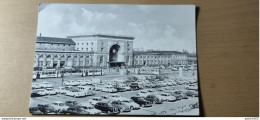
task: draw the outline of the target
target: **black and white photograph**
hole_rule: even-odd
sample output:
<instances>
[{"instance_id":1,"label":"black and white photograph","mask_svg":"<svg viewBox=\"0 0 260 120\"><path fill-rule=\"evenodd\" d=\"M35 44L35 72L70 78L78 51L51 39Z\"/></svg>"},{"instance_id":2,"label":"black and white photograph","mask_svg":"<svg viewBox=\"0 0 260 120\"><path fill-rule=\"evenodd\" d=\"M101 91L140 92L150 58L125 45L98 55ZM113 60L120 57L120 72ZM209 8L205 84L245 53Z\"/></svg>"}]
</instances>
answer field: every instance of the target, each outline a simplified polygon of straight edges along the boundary
<instances>
[{"instance_id":1,"label":"black and white photograph","mask_svg":"<svg viewBox=\"0 0 260 120\"><path fill-rule=\"evenodd\" d=\"M34 114L85 115L133 115L156 116L199 116L199 86L197 66L196 35L196 14L195 5L144 5L134 4L130 5L122 4L68 4L40 3L38 9L38 21L37 34L35 38L35 53L32 80L31 96L29 108L29 113Z\"/></svg>"}]
</instances>

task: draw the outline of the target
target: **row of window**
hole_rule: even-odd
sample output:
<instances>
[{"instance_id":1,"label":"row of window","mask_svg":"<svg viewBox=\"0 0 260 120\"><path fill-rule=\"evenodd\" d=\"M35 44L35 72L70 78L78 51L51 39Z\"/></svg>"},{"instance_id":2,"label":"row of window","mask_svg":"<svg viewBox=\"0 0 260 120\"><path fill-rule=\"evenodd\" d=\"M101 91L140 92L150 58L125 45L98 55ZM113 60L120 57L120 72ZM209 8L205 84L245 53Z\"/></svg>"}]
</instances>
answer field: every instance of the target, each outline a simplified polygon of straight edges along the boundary
<instances>
[{"instance_id":1,"label":"row of window","mask_svg":"<svg viewBox=\"0 0 260 120\"><path fill-rule=\"evenodd\" d=\"M169 60L135 60L134 63L136 65L145 65L146 64L150 65L155 64L169 64L172 62ZM181 61L177 60L176 63L179 64L186 64L187 62L188 61L183 61L179 60Z\"/></svg>"},{"instance_id":2,"label":"row of window","mask_svg":"<svg viewBox=\"0 0 260 120\"><path fill-rule=\"evenodd\" d=\"M91 46L93 46L93 44L95 43L91 42ZM83 41L81 44L82 45L84 45ZM85 44L88 45L88 42ZM77 43L78 46L80 43Z\"/></svg>"}]
</instances>

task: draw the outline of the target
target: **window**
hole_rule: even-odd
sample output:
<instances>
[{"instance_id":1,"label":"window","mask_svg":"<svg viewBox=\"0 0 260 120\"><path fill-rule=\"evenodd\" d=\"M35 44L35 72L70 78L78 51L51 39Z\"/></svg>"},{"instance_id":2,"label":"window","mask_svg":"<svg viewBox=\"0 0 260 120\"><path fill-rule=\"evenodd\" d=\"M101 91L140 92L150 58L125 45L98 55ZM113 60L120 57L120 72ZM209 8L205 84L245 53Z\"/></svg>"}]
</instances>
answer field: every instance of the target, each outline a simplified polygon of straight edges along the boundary
<instances>
[{"instance_id":1,"label":"window","mask_svg":"<svg viewBox=\"0 0 260 120\"><path fill-rule=\"evenodd\" d=\"M128 42L127 46L129 47L130 45Z\"/></svg>"},{"instance_id":2,"label":"window","mask_svg":"<svg viewBox=\"0 0 260 120\"><path fill-rule=\"evenodd\" d=\"M84 43L81 44L84 45Z\"/></svg>"},{"instance_id":3,"label":"window","mask_svg":"<svg viewBox=\"0 0 260 120\"><path fill-rule=\"evenodd\" d=\"M93 48L91 48L91 51L93 51Z\"/></svg>"},{"instance_id":4,"label":"window","mask_svg":"<svg viewBox=\"0 0 260 120\"><path fill-rule=\"evenodd\" d=\"M79 43L76 44L79 45Z\"/></svg>"},{"instance_id":5,"label":"window","mask_svg":"<svg viewBox=\"0 0 260 120\"><path fill-rule=\"evenodd\" d=\"M76 49L79 50L79 48Z\"/></svg>"},{"instance_id":6,"label":"window","mask_svg":"<svg viewBox=\"0 0 260 120\"><path fill-rule=\"evenodd\" d=\"M102 46L104 46L104 43L102 41Z\"/></svg>"},{"instance_id":7,"label":"window","mask_svg":"<svg viewBox=\"0 0 260 120\"><path fill-rule=\"evenodd\" d=\"M93 47L93 42L91 44Z\"/></svg>"},{"instance_id":8,"label":"window","mask_svg":"<svg viewBox=\"0 0 260 120\"><path fill-rule=\"evenodd\" d=\"M102 46L101 51L102 53L104 49L104 48Z\"/></svg>"},{"instance_id":9,"label":"window","mask_svg":"<svg viewBox=\"0 0 260 120\"><path fill-rule=\"evenodd\" d=\"M86 48L86 51L88 51L88 48Z\"/></svg>"},{"instance_id":10,"label":"window","mask_svg":"<svg viewBox=\"0 0 260 120\"><path fill-rule=\"evenodd\" d=\"M83 51L83 48L82 49Z\"/></svg>"}]
</instances>

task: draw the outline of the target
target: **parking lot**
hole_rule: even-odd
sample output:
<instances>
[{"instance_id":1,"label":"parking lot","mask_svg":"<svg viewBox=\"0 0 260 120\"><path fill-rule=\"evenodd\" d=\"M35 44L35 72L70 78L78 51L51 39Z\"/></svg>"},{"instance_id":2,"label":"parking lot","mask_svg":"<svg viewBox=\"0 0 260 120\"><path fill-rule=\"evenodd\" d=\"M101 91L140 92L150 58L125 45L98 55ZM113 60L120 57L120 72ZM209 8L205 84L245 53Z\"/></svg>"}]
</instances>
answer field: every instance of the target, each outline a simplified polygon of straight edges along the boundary
<instances>
[{"instance_id":1,"label":"parking lot","mask_svg":"<svg viewBox=\"0 0 260 120\"><path fill-rule=\"evenodd\" d=\"M191 110L189 105L198 103L198 97L193 97L189 96L188 99L185 99L177 100L173 102L169 102L165 101L161 104L153 104L152 107L147 107L136 110L132 110L129 112L125 112L119 114L121 115L154 115L180 115L185 112L190 113L188 112L193 112L194 114L198 114L198 108L192 109ZM79 103L83 103L87 102L94 97L98 97L111 94L118 94L123 97L130 99L132 96L136 96L138 92L143 91L147 91L148 89L152 89L156 91L159 89L172 88L170 89L181 90L185 90L185 86L188 86L185 84L181 84L183 85L168 86L164 87L152 88L143 87L145 88L138 90L134 90L122 92L112 93L107 93L99 91L94 91L95 95L76 98L70 96L62 95L64 94L49 95L38 97L32 97L31 99L31 103L30 107L35 107L39 104L50 104L55 101L60 101L64 102L68 100L74 100L78 102ZM107 75L99 76L95 76L95 78L99 79L104 83L108 83L112 81L117 78L126 77L137 76L134 74L127 75L111 74ZM49 78L45 79L38 79L32 83L50 82L53 86L53 88L56 88L62 86L62 78ZM90 80L94 78L91 76L83 77L82 78L80 73L67 73L64 78L64 82L70 80ZM178 75L178 73L173 71L165 71L161 72L170 79L176 78ZM184 77L194 77L193 72L194 71L184 71L183 74ZM86 86L90 86L92 85L88 85ZM196 77L196 72L195 75Z\"/></svg>"}]
</instances>

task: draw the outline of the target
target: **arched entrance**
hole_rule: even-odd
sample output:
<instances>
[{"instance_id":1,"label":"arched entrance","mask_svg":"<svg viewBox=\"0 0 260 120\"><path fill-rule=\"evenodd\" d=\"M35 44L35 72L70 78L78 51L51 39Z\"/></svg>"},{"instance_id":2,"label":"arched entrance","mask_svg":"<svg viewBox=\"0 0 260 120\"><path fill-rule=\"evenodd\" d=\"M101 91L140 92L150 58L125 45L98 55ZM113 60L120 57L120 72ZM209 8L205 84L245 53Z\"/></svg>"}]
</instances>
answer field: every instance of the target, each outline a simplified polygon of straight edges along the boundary
<instances>
[{"instance_id":1,"label":"arched entrance","mask_svg":"<svg viewBox=\"0 0 260 120\"><path fill-rule=\"evenodd\" d=\"M120 46L117 44L116 44L112 46L111 47L109 51L109 63L110 67L121 67L123 64L123 62L119 62L118 59L118 53L120 49Z\"/></svg>"}]
</instances>

